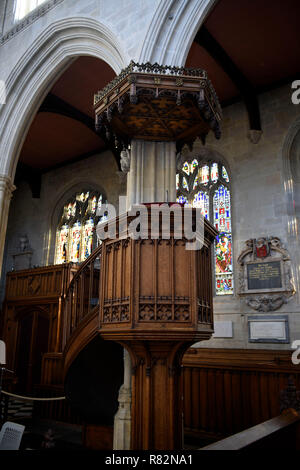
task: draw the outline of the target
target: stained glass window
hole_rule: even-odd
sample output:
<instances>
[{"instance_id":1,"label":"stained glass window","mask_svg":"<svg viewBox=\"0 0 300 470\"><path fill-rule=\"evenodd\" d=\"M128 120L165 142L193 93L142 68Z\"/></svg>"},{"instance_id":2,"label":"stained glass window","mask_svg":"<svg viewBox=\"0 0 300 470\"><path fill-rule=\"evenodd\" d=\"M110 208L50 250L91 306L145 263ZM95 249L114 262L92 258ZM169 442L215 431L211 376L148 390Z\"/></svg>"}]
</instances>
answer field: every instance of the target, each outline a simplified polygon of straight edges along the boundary
<instances>
[{"instance_id":1,"label":"stained glass window","mask_svg":"<svg viewBox=\"0 0 300 470\"><path fill-rule=\"evenodd\" d=\"M177 198L177 202L181 203L182 204L188 205L188 200L185 196L181 195L180 194Z\"/></svg>"},{"instance_id":2,"label":"stained glass window","mask_svg":"<svg viewBox=\"0 0 300 470\"><path fill-rule=\"evenodd\" d=\"M219 236L217 238L215 246L216 281L216 293L221 294L232 293L233 281L232 252L231 218L230 192L228 188L222 185L214 192L213 204L214 220L215 226L219 232Z\"/></svg>"},{"instance_id":3,"label":"stained glass window","mask_svg":"<svg viewBox=\"0 0 300 470\"><path fill-rule=\"evenodd\" d=\"M182 182L183 188L187 190L188 191L189 190L186 178L184 177L183 176Z\"/></svg>"},{"instance_id":4,"label":"stained glass window","mask_svg":"<svg viewBox=\"0 0 300 470\"><path fill-rule=\"evenodd\" d=\"M194 159L191 163L187 162L184 163L182 169L182 171L188 175L192 174L198 167L198 160L196 159Z\"/></svg>"},{"instance_id":5,"label":"stained glass window","mask_svg":"<svg viewBox=\"0 0 300 470\"><path fill-rule=\"evenodd\" d=\"M67 247L68 247L69 227L68 225L63 225L57 234L57 253L56 257L57 261L57 264L62 264L66 262L68 258Z\"/></svg>"},{"instance_id":6,"label":"stained glass window","mask_svg":"<svg viewBox=\"0 0 300 470\"><path fill-rule=\"evenodd\" d=\"M191 165L191 172L193 173L195 169L199 168L198 167L198 160L196 159L194 159Z\"/></svg>"},{"instance_id":7,"label":"stained glass window","mask_svg":"<svg viewBox=\"0 0 300 470\"><path fill-rule=\"evenodd\" d=\"M183 164L182 171L188 175L190 174L190 166L188 162L186 162Z\"/></svg>"},{"instance_id":8,"label":"stained glass window","mask_svg":"<svg viewBox=\"0 0 300 470\"><path fill-rule=\"evenodd\" d=\"M228 183L229 181L229 179L227 171L225 167L223 165L222 168L222 176L224 180Z\"/></svg>"},{"instance_id":9,"label":"stained glass window","mask_svg":"<svg viewBox=\"0 0 300 470\"><path fill-rule=\"evenodd\" d=\"M209 197L207 193L200 191L199 192L195 194L192 204L193 207L201 208L201 213L202 211L203 216L209 220Z\"/></svg>"},{"instance_id":10,"label":"stained glass window","mask_svg":"<svg viewBox=\"0 0 300 470\"><path fill-rule=\"evenodd\" d=\"M80 261L80 255L81 235L81 224L78 220L73 226L71 230L71 236L70 257L70 261L75 263Z\"/></svg>"},{"instance_id":11,"label":"stained glass window","mask_svg":"<svg viewBox=\"0 0 300 470\"><path fill-rule=\"evenodd\" d=\"M103 200L103 195L97 193L92 191L83 191L74 195L64 206L60 222L57 231L56 240L55 263L60 264L69 262L80 263L90 256L93 250L96 246L96 239L95 228L100 218L97 214L97 210L101 207Z\"/></svg>"},{"instance_id":12,"label":"stained glass window","mask_svg":"<svg viewBox=\"0 0 300 470\"><path fill-rule=\"evenodd\" d=\"M91 255L92 251L93 239L94 225L94 221L91 217L86 223L83 228L82 252L81 257L82 259L86 259L87 257Z\"/></svg>"},{"instance_id":13,"label":"stained glass window","mask_svg":"<svg viewBox=\"0 0 300 470\"><path fill-rule=\"evenodd\" d=\"M71 202L67 205L66 210L66 215L68 219L69 219L75 216L76 210L76 202Z\"/></svg>"},{"instance_id":14,"label":"stained glass window","mask_svg":"<svg viewBox=\"0 0 300 470\"><path fill-rule=\"evenodd\" d=\"M198 159L187 160L177 175L177 201L193 207L201 208L202 213L205 218L214 224L219 233L215 243L215 249L214 253L215 259L215 289L216 295L220 295L233 294L233 279L232 246L231 209L230 178L228 172L225 166L221 163L217 161L206 161L199 157Z\"/></svg>"},{"instance_id":15,"label":"stained glass window","mask_svg":"<svg viewBox=\"0 0 300 470\"><path fill-rule=\"evenodd\" d=\"M213 163L211 166L211 181L214 183L218 181L218 165L217 163Z\"/></svg>"},{"instance_id":16,"label":"stained glass window","mask_svg":"<svg viewBox=\"0 0 300 470\"><path fill-rule=\"evenodd\" d=\"M209 167L208 165L204 165L200 167L199 172L199 183L202 184L207 185L209 181Z\"/></svg>"},{"instance_id":17,"label":"stained glass window","mask_svg":"<svg viewBox=\"0 0 300 470\"><path fill-rule=\"evenodd\" d=\"M231 233L231 214L230 195L230 190L222 185L217 188L214 194L213 202L214 220L215 227L221 232Z\"/></svg>"},{"instance_id":18,"label":"stained glass window","mask_svg":"<svg viewBox=\"0 0 300 470\"><path fill-rule=\"evenodd\" d=\"M84 202L88 199L89 195L89 192L85 193L86 192L83 192L76 195L76 200L81 201L79 202Z\"/></svg>"}]
</instances>

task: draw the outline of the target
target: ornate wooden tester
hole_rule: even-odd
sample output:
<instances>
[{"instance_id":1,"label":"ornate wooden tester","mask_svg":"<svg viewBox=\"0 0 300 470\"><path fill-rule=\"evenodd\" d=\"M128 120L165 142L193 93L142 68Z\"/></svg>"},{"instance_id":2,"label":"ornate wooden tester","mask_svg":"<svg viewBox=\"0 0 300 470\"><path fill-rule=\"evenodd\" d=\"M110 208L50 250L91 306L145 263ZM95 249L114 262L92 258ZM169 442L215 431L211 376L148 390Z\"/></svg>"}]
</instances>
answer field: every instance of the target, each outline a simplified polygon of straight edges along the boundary
<instances>
[{"instance_id":1,"label":"ornate wooden tester","mask_svg":"<svg viewBox=\"0 0 300 470\"><path fill-rule=\"evenodd\" d=\"M130 354L132 362L132 449L182 449L182 393L180 389L180 367L182 355L189 346L198 341L210 338L213 331L211 251L217 232L209 222L203 221L203 248L199 250L186 250L187 241L182 230L182 236L174 235L174 214L170 213L170 237L166 237L162 230L164 222L162 217L155 237L151 231L151 215L157 206L148 204L143 213L144 221L148 219L148 229L144 238L135 239L124 231L125 222L130 223L135 216L124 215L117 218L118 229L115 238L103 240L102 251L99 332L104 339L116 341L126 347ZM131 63L113 82L95 96L96 126L107 137L114 136L118 146L128 145L131 138L156 141L176 141L179 148L186 143L191 144L198 135L203 140L211 128L219 138L220 107L214 91L203 70L188 70ZM194 226L196 221L196 209L191 209ZM182 206L178 209L183 220L185 210Z\"/></svg>"},{"instance_id":2,"label":"ornate wooden tester","mask_svg":"<svg viewBox=\"0 0 300 470\"><path fill-rule=\"evenodd\" d=\"M133 139L141 139L151 141L176 141L178 151L185 144L191 145L198 136L204 142L209 131L213 130L216 138L220 139L220 130L221 108L214 89L204 70L200 69L188 69L147 64L137 64L133 62L93 98L96 117L96 128L106 141L111 140L115 146L121 149Z\"/></svg>"}]
</instances>

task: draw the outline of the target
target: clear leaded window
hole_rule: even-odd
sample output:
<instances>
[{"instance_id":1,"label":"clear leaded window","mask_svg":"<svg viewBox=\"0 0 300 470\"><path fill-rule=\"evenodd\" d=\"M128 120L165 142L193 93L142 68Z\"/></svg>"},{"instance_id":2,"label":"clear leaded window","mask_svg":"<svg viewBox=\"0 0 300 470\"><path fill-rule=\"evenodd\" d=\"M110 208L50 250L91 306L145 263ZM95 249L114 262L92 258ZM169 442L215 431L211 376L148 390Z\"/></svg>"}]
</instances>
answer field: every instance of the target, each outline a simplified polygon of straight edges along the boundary
<instances>
[{"instance_id":1,"label":"clear leaded window","mask_svg":"<svg viewBox=\"0 0 300 470\"><path fill-rule=\"evenodd\" d=\"M15 9L15 19L16 21L20 20L26 16L29 13L40 5L46 1L44 0L16 0Z\"/></svg>"},{"instance_id":2,"label":"clear leaded window","mask_svg":"<svg viewBox=\"0 0 300 470\"><path fill-rule=\"evenodd\" d=\"M231 209L231 204L230 181L228 172L224 164L216 161L205 161L200 158L194 158L193 160L184 162L177 174L177 201L189 206L200 208L204 217L212 223L220 233L216 240L214 252L215 278L215 287L216 295L220 295L233 294L233 279L232 246Z\"/></svg>"},{"instance_id":3,"label":"clear leaded window","mask_svg":"<svg viewBox=\"0 0 300 470\"><path fill-rule=\"evenodd\" d=\"M103 195L89 191L78 193L65 204L62 212L56 235L55 264L62 264L68 262L80 263L90 256L96 246L97 242L95 230L100 218L97 214L103 203Z\"/></svg>"}]
</instances>

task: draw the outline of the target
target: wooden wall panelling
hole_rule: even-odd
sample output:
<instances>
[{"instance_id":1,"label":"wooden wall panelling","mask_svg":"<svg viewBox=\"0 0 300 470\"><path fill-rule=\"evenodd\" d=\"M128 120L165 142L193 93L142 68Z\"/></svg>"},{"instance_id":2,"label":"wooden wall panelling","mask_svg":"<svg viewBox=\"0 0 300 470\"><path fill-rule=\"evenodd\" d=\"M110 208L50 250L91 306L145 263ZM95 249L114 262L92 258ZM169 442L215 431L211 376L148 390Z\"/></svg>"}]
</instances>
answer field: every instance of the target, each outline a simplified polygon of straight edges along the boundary
<instances>
[{"instance_id":1,"label":"wooden wall panelling","mask_svg":"<svg viewBox=\"0 0 300 470\"><path fill-rule=\"evenodd\" d=\"M279 399L280 391L286 388L289 375L293 375L298 391L300 386L300 370L290 362L292 351L204 349L196 349L192 348L185 355L183 359L184 422L187 433L211 434L218 438L222 436L228 436L279 415L280 406Z\"/></svg>"},{"instance_id":2,"label":"wooden wall panelling","mask_svg":"<svg viewBox=\"0 0 300 470\"><path fill-rule=\"evenodd\" d=\"M18 352L18 340L20 332L20 322L24 315L31 315L36 312L48 319L49 323L48 336L48 342L45 353L56 353L61 352L62 344L62 321L64 296L68 285L78 267L72 264L43 267L27 270L11 272L7 274L6 287L6 294L3 306L3 329L2 334L7 346L7 361L9 369L16 370L19 360L17 356ZM45 380L49 381L50 376L60 376L61 372L57 360L50 367L47 361L42 361L39 356L35 361L42 362L41 380ZM42 318L37 317L32 326L41 324ZM31 330L31 335L37 343L40 339L35 337L35 332ZM57 365L58 371L53 371ZM45 372L42 368L47 365ZM45 346L43 343L43 350Z\"/></svg>"}]
</instances>

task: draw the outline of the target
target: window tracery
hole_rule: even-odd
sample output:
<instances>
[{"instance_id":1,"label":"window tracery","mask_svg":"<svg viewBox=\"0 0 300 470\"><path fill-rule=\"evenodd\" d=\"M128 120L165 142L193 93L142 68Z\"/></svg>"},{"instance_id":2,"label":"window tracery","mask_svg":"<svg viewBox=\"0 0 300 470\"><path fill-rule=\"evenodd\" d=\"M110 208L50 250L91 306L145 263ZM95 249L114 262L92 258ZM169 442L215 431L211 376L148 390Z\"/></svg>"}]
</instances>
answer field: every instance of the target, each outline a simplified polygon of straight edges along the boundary
<instances>
[{"instance_id":1,"label":"window tracery","mask_svg":"<svg viewBox=\"0 0 300 470\"><path fill-rule=\"evenodd\" d=\"M97 243L95 230L97 225L101 218L97 214L103 203L103 195L92 191L83 191L77 193L64 205L60 221L57 228L56 239L55 264L61 264L69 262L80 263L89 257L95 248Z\"/></svg>"}]
</instances>

